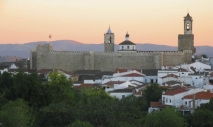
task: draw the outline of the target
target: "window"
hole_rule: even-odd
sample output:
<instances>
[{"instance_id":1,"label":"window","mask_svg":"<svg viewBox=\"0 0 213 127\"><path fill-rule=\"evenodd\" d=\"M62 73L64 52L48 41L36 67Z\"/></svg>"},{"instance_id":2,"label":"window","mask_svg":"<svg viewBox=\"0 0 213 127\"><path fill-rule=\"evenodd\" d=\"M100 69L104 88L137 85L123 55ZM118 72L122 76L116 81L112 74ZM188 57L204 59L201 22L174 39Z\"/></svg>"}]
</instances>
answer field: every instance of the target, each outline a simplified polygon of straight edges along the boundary
<instances>
[{"instance_id":1,"label":"window","mask_svg":"<svg viewBox=\"0 0 213 127\"><path fill-rule=\"evenodd\" d=\"M122 95L122 99L125 98L125 95Z\"/></svg>"},{"instance_id":2,"label":"window","mask_svg":"<svg viewBox=\"0 0 213 127\"><path fill-rule=\"evenodd\" d=\"M187 101L185 101L185 105L187 105Z\"/></svg>"},{"instance_id":3,"label":"window","mask_svg":"<svg viewBox=\"0 0 213 127\"><path fill-rule=\"evenodd\" d=\"M129 46L127 46L127 49L129 49Z\"/></svg>"},{"instance_id":4,"label":"window","mask_svg":"<svg viewBox=\"0 0 213 127\"><path fill-rule=\"evenodd\" d=\"M171 104L171 100L170 98L170 102Z\"/></svg>"},{"instance_id":5,"label":"window","mask_svg":"<svg viewBox=\"0 0 213 127\"><path fill-rule=\"evenodd\" d=\"M124 47L125 46L122 46L122 50Z\"/></svg>"},{"instance_id":6,"label":"window","mask_svg":"<svg viewBox=\"0 0 213 127\"><path fill-rule=\"evenodd\" d=\"M186 25L186 29L189 30L190 30L190 24L188 22Z\"/></svg>"},{"instance_id":7,"label":"window","mask_svg":"<svg viewBox=\"0 0 213 127\"><path fill-rule=\"evenodd\" d=\"M168 99L166 99L166 104L168 101Z\"/></svg>"},{"instance_id":8,"label":"window","mask_svg":"<svg viewBox=\"0 0 213 127\"><path fill-rule=\"evenodd\" d=\"M151 79L151 83L153 83L153 79Z\"/></svg>"}]
</instances>

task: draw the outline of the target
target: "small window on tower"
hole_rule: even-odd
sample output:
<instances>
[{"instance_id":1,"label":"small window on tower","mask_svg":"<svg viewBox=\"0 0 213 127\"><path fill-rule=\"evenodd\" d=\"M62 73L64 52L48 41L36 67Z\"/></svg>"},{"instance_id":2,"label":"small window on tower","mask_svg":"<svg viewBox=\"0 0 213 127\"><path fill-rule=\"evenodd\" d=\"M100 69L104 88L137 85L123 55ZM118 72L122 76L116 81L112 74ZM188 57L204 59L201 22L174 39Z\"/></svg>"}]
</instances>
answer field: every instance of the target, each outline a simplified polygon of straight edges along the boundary
<instances>
[{"instance_id":1,"label":"small window on tower","mask_svg":"<svg viewBox=\"0 0 213 127\"><path fill-rule=\"evenodd\" d=\"M111 43L111 35L108 39L108 43Z\"/></svg>"},{"instance_id":2,"label":"small window on tower","mask_svg":"<svg viewBox=\"0 0 213 127\"><path fill-rule=\"evenodd\" d=\"M190 24L188 22L186 25L186 29L189 30L190 30Z\"/></svg>"}]
</instances>

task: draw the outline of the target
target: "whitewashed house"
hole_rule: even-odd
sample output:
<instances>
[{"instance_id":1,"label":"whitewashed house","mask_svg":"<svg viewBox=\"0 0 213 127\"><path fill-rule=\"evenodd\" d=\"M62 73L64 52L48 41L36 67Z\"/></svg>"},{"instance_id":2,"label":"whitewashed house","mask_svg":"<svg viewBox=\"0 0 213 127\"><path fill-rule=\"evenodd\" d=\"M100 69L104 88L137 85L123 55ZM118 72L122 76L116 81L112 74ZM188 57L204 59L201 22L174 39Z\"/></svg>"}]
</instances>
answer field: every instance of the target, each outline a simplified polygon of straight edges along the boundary
<instances>
[{"instance_id":1,"label":"whitewashed house","mask_svg":"<svg viewBox=\"0 0 213 127\"><path fill-rule=\"evenodd\" d=\"M139 82L143 82L144 84L145 78L146 75L142 73L135 70L131 70L133 71L121 72L122 73L118 72L114 73L112 77L113 78L107 78L102 81L102 84L104 84L110 81L124 81L122 82L134 80Z\"/></svg>"},{"instance_id":2,"label":"whitewashed house","mask_svg":"<svg viewBox=\"0 0 213 127\"><path fill-rule=\"evenodd\" d=\"M203 91L203 89L197 88L180 88L178 89L173 90L166 92L165 91L162 95L162 104L167 105L173 106L178 108L178 107L182 106L182 99L184 96L192 94Z\"/></svg>"},{"instance_id":3,"label":"whitewashed house","mask_svg":"<svg viewBox=\"0 0 213 127\"><path fill-rule=\"evenodd\" d=\"M182 103L183 106L188 108L195 109L198 107L200 107L201 104L209 103L210 99L213 98L213 91L211 90L204 90L204 91L189 95L183 97L182 100L183 100Z\"/></svg>"}]
</instances>

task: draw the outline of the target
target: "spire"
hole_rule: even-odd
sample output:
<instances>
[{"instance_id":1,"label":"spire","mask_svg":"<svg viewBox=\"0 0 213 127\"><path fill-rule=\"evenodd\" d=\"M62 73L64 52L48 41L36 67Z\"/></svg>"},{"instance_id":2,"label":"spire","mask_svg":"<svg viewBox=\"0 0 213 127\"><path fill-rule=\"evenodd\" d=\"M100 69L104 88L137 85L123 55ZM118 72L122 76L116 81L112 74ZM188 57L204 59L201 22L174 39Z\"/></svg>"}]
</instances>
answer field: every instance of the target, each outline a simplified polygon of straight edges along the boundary
<instances>
[{"instance_id":1,"label":"spire","mask_svg":"<svg viewBox=\"0 0 213 127\"><path fill-rule=\"evenodd\" d=\"M189 13L189 11L186 16L185 15L184 20L192 20L192 18Z\"/></svg>"},{"instance_id":2,"label":"spire","mask_svg":"<svg viewBox=\"0 0 213 127\"><path fill-rule=\"evenodd\" d=\"M112 33L111 29L110 28L110 24L109 27L107 31L107 33Z\"/></svg>"}]
</instances>

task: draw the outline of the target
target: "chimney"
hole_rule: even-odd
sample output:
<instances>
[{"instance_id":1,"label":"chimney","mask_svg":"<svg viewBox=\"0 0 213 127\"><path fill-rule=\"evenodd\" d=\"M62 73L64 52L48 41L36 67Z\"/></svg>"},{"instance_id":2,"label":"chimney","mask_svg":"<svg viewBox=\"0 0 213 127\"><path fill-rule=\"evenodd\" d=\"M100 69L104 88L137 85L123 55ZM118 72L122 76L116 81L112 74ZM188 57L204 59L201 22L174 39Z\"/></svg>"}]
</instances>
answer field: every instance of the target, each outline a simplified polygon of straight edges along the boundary
<instances>
[{"instance_id":1,"label":"chimney","mask_svg":"<svg viewBox=\"0 0 213 127\"><path fill-rule=\"evenodd\" d=\"M196 99L195 101L196 97L194 93L193 95L193 109L195 109L195 103Z\"/></svg>"}]
</instances>

